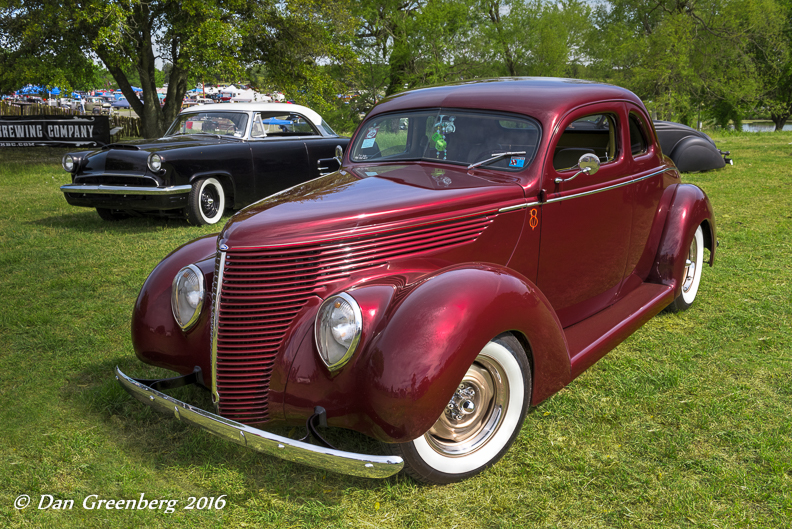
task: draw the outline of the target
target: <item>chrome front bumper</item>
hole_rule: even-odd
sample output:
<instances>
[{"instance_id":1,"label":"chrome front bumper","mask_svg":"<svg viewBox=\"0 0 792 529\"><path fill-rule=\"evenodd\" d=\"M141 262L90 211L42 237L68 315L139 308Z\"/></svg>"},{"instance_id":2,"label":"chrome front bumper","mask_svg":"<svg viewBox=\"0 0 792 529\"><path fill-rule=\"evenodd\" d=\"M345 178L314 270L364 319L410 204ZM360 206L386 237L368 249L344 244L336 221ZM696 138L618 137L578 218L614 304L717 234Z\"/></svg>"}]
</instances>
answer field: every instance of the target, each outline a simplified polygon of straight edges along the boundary
<instances>
[{"instance_id":1,"label":"chrome front bumper","mask_svg":"<svg viewBox=\"0 0 792 529\"><path fill-rule=\"evenodd\" d=\"M65 193L100 194L131 195L153 195L157 196L189 193L191 189L191 185L184 185L164 187L144 187L126 186L68 184L60 186L60 190Z\"/></svg>"},{"instance_id":2,"label":"chrome front bumper","mask_svg":"<svg viewBox=\"0 0 792 529\"><path fill-rule=\"evenodd\" d=\"M280 436L242 424L202 410L180 401L140 383L127 376L116 366L115 371L116 378L125 390L138 400L162 412L175 414L176 419L193 424L213 434L249 448L283 459L338 473L370 478L384 478L398 473L404 466L402 458L395 456L377 456L347 452L314 445Z\"/></svg>"}]
</instances>

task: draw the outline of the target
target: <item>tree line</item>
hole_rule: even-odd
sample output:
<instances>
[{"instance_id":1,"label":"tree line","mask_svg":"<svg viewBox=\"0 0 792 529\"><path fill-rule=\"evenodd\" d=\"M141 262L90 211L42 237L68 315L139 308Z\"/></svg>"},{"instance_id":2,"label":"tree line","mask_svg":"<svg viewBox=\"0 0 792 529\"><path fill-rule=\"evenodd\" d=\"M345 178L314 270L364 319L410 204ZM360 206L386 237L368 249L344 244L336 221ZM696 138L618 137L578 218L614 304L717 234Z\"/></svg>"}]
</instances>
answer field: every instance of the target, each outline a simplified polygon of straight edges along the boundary
<instances>
[{"instance_id":1,"label":"tree line","mask_svg":"<svg viewBox=\"0 0 792 529\"><path fill-rule=\"evenodd\" d=\"M599 80L630 88L661 118L692 124L704 118L723 126L751 115L770 116L779 131L792 113L792 0L291 0L32 0L0 0L0 93L30 82L76 89L96 87L101 75L111 76L141 119L143 136L158 137L179 112L184 93L198 82L246 79L259 88L281 90L300 103L313 107L347 131L380 97L414 87L471 79L506 76L556 76ZM165 105L160 107L155 89L165 76L169 85ZM337 95L352 92L360 94L346 105ZM142 102L133 94L132 85L143 88Z\"/></svg>"}]
</instances>

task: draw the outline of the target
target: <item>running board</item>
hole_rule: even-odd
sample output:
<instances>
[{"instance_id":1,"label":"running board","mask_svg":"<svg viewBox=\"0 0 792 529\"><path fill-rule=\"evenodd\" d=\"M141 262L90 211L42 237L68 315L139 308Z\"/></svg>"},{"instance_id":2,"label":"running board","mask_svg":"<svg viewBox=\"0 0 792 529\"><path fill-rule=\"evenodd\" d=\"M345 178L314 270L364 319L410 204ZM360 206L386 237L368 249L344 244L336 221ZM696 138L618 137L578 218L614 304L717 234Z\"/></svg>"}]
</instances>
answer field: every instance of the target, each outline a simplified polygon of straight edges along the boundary
<instances>
[{"instance_id":1,"label":"running board","mask_svg":"<svg viewBox=\"0 0 792 529\"><path fill-rule=\"evenodd\" d=\"M649 283L644 283L610 307L576 324L564 329L571 359L571 376L575 378L634 332L674 300L673 286Z\"/></svg>"}]
</instances>

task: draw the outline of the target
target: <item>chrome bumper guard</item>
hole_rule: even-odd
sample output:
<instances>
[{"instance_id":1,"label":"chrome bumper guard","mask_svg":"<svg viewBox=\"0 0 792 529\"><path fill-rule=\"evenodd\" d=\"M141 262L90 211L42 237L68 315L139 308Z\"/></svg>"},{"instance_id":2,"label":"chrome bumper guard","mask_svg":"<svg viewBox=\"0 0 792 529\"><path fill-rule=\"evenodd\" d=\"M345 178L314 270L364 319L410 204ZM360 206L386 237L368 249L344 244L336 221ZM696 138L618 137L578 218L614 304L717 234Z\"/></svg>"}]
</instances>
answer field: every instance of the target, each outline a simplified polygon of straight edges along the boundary
<instances>
[{"instance_id":1,"label":"chrome bumper guard","mask_svg":"<svg viewBox=\"0 0 792 529\"><path fill-rule=\"evenodd\" d=\"M136 381L123 373L117 366L115 372L116 378L127 392L140 401L162 412L175 414L176 419L192 424L220 437L260 452L290 461L343 474L371 478L386 478L399 472L404 466L402 458L395 456L377 456L347 452L315 445L280 436L239 423L186 404Z\"/></svg>"},{"instance_id":2,"label":"chrome bumper guard","mask_svg":"<svg viewBox=\"0 0 792 529\"><path fill-rule=\"evenodd\" d=\"M191 189L190 185L171 186L162 188L158 187L113 186L109 185L68 184L60 186L60 190L65 193L100 194L133 195L172 195L189 193Z\"/></svg>"}]
</instances>

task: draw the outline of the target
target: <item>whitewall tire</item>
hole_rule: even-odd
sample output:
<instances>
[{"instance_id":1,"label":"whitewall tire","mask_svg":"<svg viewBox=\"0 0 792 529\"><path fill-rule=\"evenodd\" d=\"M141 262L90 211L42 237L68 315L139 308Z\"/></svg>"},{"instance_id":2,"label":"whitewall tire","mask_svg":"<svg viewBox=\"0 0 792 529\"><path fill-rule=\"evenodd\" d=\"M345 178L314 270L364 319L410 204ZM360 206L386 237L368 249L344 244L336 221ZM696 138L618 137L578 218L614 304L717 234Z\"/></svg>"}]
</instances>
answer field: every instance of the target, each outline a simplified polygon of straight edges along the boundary
<instances>
[{"instance_id":1,"label":"whitewall tire","mask_svg":"<svg viewBox=\"0 0 792 529\"><path fill-rule=\"evenodd\" d=\"M531 378L530 365L523 347L513 335L506 333L495 338L483 348L465 375L448 405L431 429L422 436L408 443L389 445L394 453L405 459L405 473L422 482L440 484L461 480L477 474L498 461L509 448L519 432L530 402Z\"/></svg>"},{"instance_id":2,"label":"whitewall tire","mask_svg":"<svg viewBox=\"0 0 792 529\"><path fill-rule=\"evenodd\" d=\"M690 243L687 254L685 256L686 262L682 277L681 294L666 308L670 312L677 312L688 309L693 303L697 294L702 276L703 262L704 240L702 227L698 226Z\"/></svg>"},{"instance_id":3,"label":"whitewall tire","mask_svg":"<svg viewBox=\"0 0 792 529\"><path fill-rule=\"evenodd\" d=\"M189 223L195 225L204 225L217 223L221 218L225 209L225 193L222 185L216 178L210 177L196 180L193 184L188 200L187 215Z\"/></svg>"}]
</instances>

